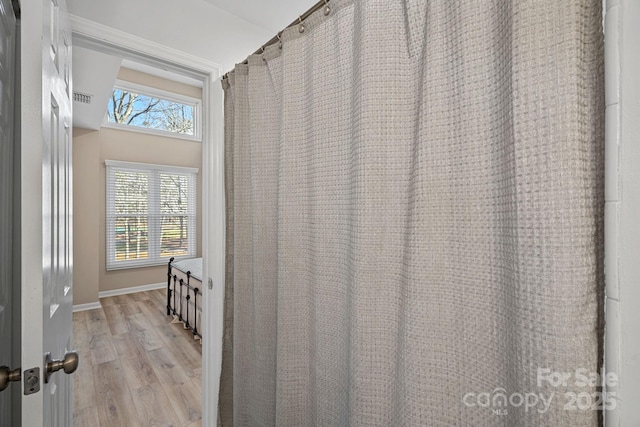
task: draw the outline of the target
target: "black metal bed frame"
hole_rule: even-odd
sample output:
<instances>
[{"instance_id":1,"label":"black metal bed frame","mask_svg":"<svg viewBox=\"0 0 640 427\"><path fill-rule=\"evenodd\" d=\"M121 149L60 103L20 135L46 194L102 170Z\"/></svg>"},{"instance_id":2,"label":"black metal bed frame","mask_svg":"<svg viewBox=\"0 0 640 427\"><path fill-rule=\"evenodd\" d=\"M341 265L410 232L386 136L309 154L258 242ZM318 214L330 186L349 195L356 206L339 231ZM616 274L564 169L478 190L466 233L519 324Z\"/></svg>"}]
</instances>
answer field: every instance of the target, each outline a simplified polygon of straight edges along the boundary
<instances>
[{"instance_id":1,"label":"black metal bed frame","mask_svg":"<svg viewBox=\"0 0 640 427\"><path fill-rule=\"evenodd\" d=\"M190 270L186 272L187 279L186 283L182 278L178 279L177 275L172 275L172 263L175 259L171 257L168 263L167 282L167 315L174 315L180 321L184 323L185 328L191 330L195 338L196 336L202 339L202 335L198 332L197 325L198 310L197 309L197 302L198 296L202 297L202 293L200 289L190 284L191 274ZM189 317L189 311L188 306L191 299L191 295L193 295L194 316L193 325L190 324ZM182 308L182 303L183 289L185 289L186 294L185 298L187 307L186 312L186 316L183 317ZM171 289L171 280L173 280L175 290L179 282L179 309L178 311L176 301L178 297L177 293ZM173 297L173 308L170 304Z\"/></svg>"}]
</instances>

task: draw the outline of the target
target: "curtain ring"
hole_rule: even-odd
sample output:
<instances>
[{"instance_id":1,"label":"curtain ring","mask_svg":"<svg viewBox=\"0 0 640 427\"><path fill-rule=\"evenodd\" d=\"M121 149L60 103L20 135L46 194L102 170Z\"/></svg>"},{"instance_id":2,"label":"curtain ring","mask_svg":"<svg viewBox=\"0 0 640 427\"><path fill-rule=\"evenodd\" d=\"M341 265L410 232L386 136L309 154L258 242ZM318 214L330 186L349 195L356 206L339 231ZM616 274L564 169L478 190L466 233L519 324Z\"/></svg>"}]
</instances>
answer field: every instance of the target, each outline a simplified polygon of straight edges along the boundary
<instances>
[{"instance_id":1,"label":"curtain ring","mask_svg":"<svg viewBox=\"0 0 640 427\"><path fill-rule=\"evenodd\" d=\"M304 33L305 29L304 24L302 22L302 18L303 17L299 16L299 24L300 22L299 29L299 33Z\"/></svg>"},{"instance_id":2,"label":"curtain ring","mask_svg":"<svg viewBox=\"0 0 640 427\"><path fill-rule=\"evenodd\" d=\"M331 12L331 9L329 5L328 6L329 0L325 0L324 16L328 16Z\"/></svg>"}]
</instances>

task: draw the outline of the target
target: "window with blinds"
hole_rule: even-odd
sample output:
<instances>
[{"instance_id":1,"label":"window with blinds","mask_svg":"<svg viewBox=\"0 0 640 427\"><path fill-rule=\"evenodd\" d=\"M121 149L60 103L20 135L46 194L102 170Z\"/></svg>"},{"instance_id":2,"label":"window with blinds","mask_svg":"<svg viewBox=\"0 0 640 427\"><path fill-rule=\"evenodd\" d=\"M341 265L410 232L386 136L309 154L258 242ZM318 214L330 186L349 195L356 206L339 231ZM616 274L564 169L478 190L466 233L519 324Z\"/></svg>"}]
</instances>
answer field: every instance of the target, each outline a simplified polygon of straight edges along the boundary
<instances>
[{"instance_id":1,"label":"window with blinds","mask_svg":"<svg viewBox=\"0 0 640 427\"><path fill-rule=\"evenodd\" d=\"M196 256L196 183L197 169L158 165L134 163L106 160L106 234L107 270L112 270L157 265L166 263L170 257L185 258Z\"/></svg>"}]
</instances>

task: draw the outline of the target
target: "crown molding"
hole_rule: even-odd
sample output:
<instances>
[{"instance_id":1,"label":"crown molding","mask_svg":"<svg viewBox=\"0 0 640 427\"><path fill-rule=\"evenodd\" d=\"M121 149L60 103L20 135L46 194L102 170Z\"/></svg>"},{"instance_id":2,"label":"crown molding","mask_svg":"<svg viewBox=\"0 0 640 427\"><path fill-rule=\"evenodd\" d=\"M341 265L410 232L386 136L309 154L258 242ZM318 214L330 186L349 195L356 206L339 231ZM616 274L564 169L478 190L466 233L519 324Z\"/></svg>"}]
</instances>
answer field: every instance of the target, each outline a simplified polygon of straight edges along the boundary
<instances>
[{"instance_id":1,"label":"crown molding","mask_svg":"<svg viewBox=\"0 0 640 427\"><path fill-rule=\"evenodd\" d=\"M120 55L129 53L132 59L144 59L151 64L174 67L184 73L187 69L192 72L193 76L201 78L208 77L211 81L221 76L222 72L221 65L191 54L116 29L76 15L69 15L75 44L107 53L116 53Z\"/></svg>"}]
</instances>

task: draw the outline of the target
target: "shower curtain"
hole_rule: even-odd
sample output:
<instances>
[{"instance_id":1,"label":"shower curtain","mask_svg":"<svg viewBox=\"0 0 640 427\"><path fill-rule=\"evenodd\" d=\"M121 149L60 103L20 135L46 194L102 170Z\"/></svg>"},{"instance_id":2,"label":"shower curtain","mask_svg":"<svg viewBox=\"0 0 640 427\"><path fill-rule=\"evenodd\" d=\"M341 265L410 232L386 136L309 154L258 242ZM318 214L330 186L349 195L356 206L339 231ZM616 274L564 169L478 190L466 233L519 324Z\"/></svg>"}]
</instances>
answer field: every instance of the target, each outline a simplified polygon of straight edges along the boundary
<instances>
[{"instance_id":1,"label":"shower curtain","mask_svg":"<svg viewBox=\"0 0 640 427\"><path fill-rule=\"evenodd\" d=\"M603 237L603 48L599 0L333 0L299 25L288 28L277 43L239 65L224 79L227 240L225 323L219 414L222 426L597 426L602 409L613 402L598 400L600 390L594 377L602 363Z\"/></svg>"}]
</instances>

